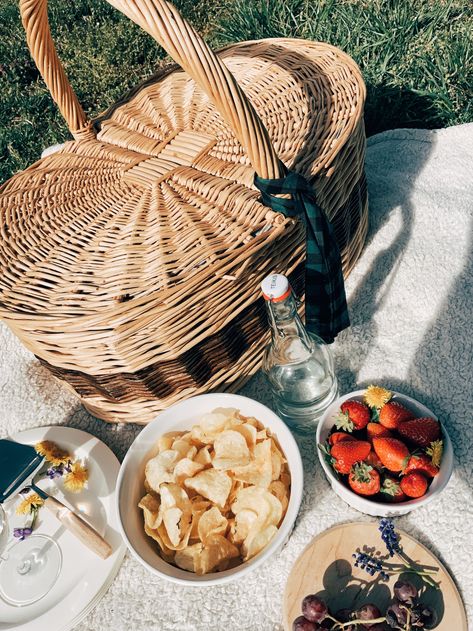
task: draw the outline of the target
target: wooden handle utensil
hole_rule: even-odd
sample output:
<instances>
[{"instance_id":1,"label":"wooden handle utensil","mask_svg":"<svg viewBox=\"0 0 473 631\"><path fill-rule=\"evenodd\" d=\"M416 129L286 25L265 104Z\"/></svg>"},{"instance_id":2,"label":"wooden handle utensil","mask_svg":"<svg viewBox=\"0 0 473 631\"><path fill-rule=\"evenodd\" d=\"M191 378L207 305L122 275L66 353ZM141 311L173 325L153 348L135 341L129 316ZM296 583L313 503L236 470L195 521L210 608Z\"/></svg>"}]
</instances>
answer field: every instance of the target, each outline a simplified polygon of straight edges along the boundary
<instances>
[{"instance_id":1,"label":"wooden handle utensil","mask_svg":"<svg viewBox=\"0 0 473 631\"><path fill-rule=\"evenodd\" d=\"M112 553L112 549L109 543L88 524L80 517L70 509L55 498L48 496L44 501L44 506L49 509L62 524L70 531L85 545L91 550L103 559L108 558Z\"/></svg>"}]
</instances>

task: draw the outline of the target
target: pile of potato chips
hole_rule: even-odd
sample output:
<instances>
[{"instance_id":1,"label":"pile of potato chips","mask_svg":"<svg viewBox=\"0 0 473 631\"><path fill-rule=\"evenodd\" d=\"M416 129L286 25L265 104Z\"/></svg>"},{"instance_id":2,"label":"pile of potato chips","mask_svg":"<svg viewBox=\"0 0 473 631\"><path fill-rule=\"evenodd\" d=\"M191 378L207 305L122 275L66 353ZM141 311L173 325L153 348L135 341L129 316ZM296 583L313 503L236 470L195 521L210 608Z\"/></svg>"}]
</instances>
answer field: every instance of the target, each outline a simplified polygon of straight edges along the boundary
<instances>
[{"instance_id":1,"label":"pile of potato chips","mask_svg":"<svg viewBox=\"0 0 473 631\"><path fill-rule=\"evenodd\" d=\"M173 432L163 435L158 441L158 454L147 462L145 470L145 494L138 506L143 509L145 533L159 543L161 557L181 568L201 575L234 567L258 554L274 537L287 509L290 490L290 476L286 460L271 432L255 419L243 416L235 409L218 408L202 417L188 432Z\"/></svg>"}]
</instances>

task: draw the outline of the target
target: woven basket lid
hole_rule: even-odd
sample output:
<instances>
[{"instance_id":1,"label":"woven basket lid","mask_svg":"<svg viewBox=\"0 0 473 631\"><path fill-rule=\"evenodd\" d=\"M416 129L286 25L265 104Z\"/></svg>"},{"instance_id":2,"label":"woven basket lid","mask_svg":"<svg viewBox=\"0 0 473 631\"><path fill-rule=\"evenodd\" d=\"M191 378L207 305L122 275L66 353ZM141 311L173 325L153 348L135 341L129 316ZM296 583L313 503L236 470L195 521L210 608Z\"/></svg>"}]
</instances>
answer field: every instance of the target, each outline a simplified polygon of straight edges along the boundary
<instances>
[{"instance_id":1,"label":"woven basket lid","mask_svg":"<svg viewBox=\"0 0 473 631\"><path fill-rule=\"evenodd\" d=\"M158 321L162 358L176 356L176 339L181 353L200 333L208 335L253 301L262 277L274 270L274 256L285 263L287 273L303 261L304 228L299 221L278 215L260 203L253 181L255 171L264 178L280 176L279 160L316 182L319 201L328 213L344 204L350 191L331 176L340 164L340 147L349 145L342 159L355 161L365 88L357 66L346 54L326 44L286 39L247 42L225 48L215 57L168 2L154 0L155 14L145 13L142 1L119 0L111 2L153 35L184 69L173 66L152 77L91 124L86 119L58 61L48 30L44 28L46 5L44 0L21 0L23 18L33 56L76 139L7 181L0 192L0 315L10 321L21 319L23 328L34 327L36 339L59 328L72 346L85 326L92 332L89 342L91 349L111 344L104 332L114 329L117 361L98 370L137 369L156 356L147 342L158 305L165 314ZM339 243L350 239L351 224L334 219ZM229 290L228 281L238 283L238 292ZM40 314L43 321L40 331L34 318ZM55 358L52 348L42 358ZM136 341L142 328L143 347ZM67 367L67 356L57 360ZM278 245L269 257L272 242ZM133 352L127 347L133 337Z\"/></svg>"}]
</instances>

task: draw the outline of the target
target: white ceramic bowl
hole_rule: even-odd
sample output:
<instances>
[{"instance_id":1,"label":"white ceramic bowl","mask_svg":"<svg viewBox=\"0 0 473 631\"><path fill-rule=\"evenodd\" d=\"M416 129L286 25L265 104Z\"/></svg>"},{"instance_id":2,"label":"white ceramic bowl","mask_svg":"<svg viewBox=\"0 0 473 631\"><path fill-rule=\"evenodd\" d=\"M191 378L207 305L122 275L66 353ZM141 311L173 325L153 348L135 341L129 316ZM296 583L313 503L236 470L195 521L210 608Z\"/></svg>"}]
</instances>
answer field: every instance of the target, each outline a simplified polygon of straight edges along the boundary
<instances>
[{"instance_id":1,"label":"white ceramic bowl","mask_svg":"<svg viewBox=\"0 0 473 631\"><path fill-rule=\"evenodd\" d=\"M298 446L289 429L277 415L264 405L241 395L213 393L193 397L172 406L160 414L142 430L131 446L121 466L118 478L116 495L121 533L132 555L150 571L154 574L176 583L197 586L223 584L244 576L261 564L283 546L291 532L301 504L303 485L303 466ZM277 534L266 548L253 558L237 567L224 571L199 576L176 567L163 560L156 551L156 543L144 533L142 512L137 505L144 493L144 472L146 461L156 453L156 441L161 435L173 430L187 430L197 423L201 416L219 407L238 408L242 414L255 417L275 434L287 460L291 476L291 492L287 511Z\"/></svg>"},{"instance_id":2,"label":"white ceramic bowl","mask_svg":"<svg viewBox=\"0 0 473 631\"><path fill-rule=\"evenodd\" d=\"M348 504L361 512L374 516L382 516L387 517L403 515L419 507L424 506L437 497L447 484L452 473L453 467L453 451L450 439L443 425L441 423L444 439L444 451L439 473L433 480L425 495L419 498L397 503L381 503L356 494L337 479L331 467L326 461L318 446L317 448L318 456L323 469L334 491ZM357 390L338 398L325 412L319 423L316 436L317 445L325 443L336 420L341 404L348 399L354 399L362 401L365 390ZM403 394L393 392L393 400L397 401L413 412L413 416L420 417L431 417L438 420L431 410L415 400Z\"/></svg>"}]
</instances>

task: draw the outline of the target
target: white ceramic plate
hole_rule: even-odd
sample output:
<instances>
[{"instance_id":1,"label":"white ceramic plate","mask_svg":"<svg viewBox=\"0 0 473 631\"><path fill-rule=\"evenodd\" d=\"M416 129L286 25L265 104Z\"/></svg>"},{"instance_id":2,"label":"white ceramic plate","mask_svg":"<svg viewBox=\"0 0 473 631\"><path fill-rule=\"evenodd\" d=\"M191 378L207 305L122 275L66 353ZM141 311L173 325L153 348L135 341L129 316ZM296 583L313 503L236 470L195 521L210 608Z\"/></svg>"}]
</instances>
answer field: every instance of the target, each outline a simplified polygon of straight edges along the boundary
<instances>
[{"instance_id":1,"label":"white ceramic plate","mask_svg":"<svg viewBox=\"0 0 473 631\"><path fill-rule=\"evenodd\" d=\"M97 438L83 431L61 426L53 427L43 427L25 431L9 437L25 444L34 444L43 440L52 440L78 458L84 458L89 470L88 488L75 495L63 490L61 482L42 481L41 486L87 519L112 546L113 552L108 559L102 560L82 544L57 521L54 516L45 509L40 511L35 533L50 535L60 546L63 558L61 571L58 579L49 593L39 601L24 607L11 606L0 599L0 631L65 631L73 628L95 607L110 585L122 562L126 549L119 532L118 517L114 499L119 466L119 462L111 450ZM12 498L3 505L9 517L9 529L23 525L15 515L16 501Z\"/></svg>"}]
</instances>

